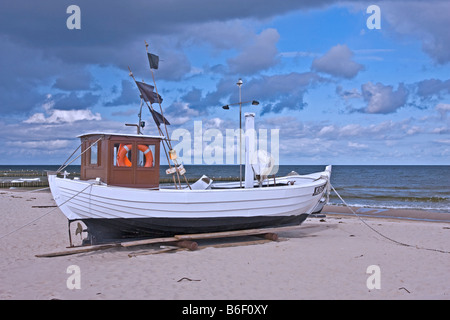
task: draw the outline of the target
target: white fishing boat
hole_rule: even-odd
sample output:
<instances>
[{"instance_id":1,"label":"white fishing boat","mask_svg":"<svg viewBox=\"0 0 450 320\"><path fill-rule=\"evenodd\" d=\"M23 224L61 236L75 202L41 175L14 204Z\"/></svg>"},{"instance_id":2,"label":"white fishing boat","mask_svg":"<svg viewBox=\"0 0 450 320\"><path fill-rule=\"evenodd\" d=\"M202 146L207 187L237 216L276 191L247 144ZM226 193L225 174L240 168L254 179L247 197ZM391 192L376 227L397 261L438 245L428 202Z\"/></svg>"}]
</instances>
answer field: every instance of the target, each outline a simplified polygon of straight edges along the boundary
<instances>
[{"instance_id":1,"label":"white fishing boat","mask_svg":"<svg viewBox=\"0 0 450 320\"><path fill-rule=\"evenodd\" d=\"M93 133L80 136L84 150L81 162L81 179L71 179L67 176L58 178L56 173L49 172L48 176L50 188L56 203L70 222L81 220L87 227L90 243L95 244L113 241L118 239L166 236L177 234L211 232L294 225L301 224L309 214L313 213L326 193L331 173L331 166L327 166L324 171L305 175L292 175L267 179L261 183L257 180L252 180L253 187L241 188L239 182L228 182L216 183L204 176L190 186L182 185L177 188L159 185L159 143L163 138L154 136ZM124 145L129 147L130 166L120 166L117 157ZM153 158L150 166L147 161L140 166L137 160L147 149L152 150ZM92 146L95 141L96 160L92 162Z\"/></svg>"},{"instance_id":2,"label":"white fishing boat","mask_svg":"<svg viewBox=\"0 0 450 320\"><path fill-rule=\"evenodd\" d=\"M49 185L55 201L70 223L81 220L87 227L88 242L96 244L133 238L146 238L166 236L177 234L212 232L297 225L301 224L310 214L321 210L329 185L331 173L331 166L327 166L324 171L303 175L293 173L283 177L270 176L273 165L270 160L249 162L258 154L247 143L245 163L246 172L244 185L240 182L215 182L207 176L203 176L190 186L186 177L186 169L179 163L170 143L160 126L169 124L162 114L153 110L151 93L136 82L141 93L141 97L148 107L157 125L160 135L156 136L140 134L141 119L137 127L138 134L124 134L100 132L89 133L81 135L81 167L80 178L72 179L64 173L63 177L57 176L61 171L48 173ZM169 167L166 173L174 180L174 185L160 185L160 149L165 152ZM160 95L155 95L157 102L161 101ZM250 126L255 125L250 120Z\"/></svg>"}]
</instances>

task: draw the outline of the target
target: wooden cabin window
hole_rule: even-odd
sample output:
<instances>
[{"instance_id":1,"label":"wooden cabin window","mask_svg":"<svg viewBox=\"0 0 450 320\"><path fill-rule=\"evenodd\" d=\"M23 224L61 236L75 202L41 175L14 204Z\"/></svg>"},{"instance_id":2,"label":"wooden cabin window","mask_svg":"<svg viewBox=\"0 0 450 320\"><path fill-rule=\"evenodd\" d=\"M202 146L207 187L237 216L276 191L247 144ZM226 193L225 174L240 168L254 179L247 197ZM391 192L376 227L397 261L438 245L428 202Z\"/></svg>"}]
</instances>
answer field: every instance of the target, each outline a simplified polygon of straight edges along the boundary
<instances>
[{"instance_id":1,"label":"wooden cabin window","mask_svg":"<svg viewBox=\"0 0 450 320\"><path fill-rule=\"evenodd\" d=\"M138 167L154 167L155 163L155 157L154 159L155 151L155 145L147 144L139 144L138 147L138 153L137 157L138 163L137 162Z\"/></svg>"},{"instance_id":2,"label":"wooden cabin window","mask_svg":"<svg viewBox=\"0 0 450 320\"><path fill-rule=\"evenodd\" d=\"M114 146L114 155L113 160L114 158L114 166L121 167L131 167L132 165L132 144L122 143L115 143Z\"/></svg>"},{"instance_id":3,"label":"wooden cabin window","mask_svg":"<svg viewBox=\"0 0 450 320\"><path fill-rule=\"evenodd\" d=\"M98 157L99 153L98 150L99 150L98 146L98 142L93 145L91 145L90 150L90 158L89 156L90 164L93 165L97 165L99 164Z\"/></svg>"}]
</instances>

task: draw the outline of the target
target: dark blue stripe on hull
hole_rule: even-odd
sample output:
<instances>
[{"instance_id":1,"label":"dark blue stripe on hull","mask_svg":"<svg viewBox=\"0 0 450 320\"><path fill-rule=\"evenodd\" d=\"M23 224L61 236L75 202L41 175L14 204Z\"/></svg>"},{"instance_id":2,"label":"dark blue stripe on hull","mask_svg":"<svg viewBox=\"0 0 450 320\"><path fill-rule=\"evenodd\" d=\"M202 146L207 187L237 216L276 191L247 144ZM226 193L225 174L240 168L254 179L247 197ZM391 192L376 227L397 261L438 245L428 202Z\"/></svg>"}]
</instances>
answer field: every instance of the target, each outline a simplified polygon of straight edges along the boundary
<instances>
[{"instance_id":1,"label":"dark blue stripe on hull","mask_svg":"<svg viewBox=\"0 0 450 320\"><path fill-rule=\"evenodd\" d=\"M147 218L125 219L120 218L114 219L86 219L82 220L87 226L90 239L92 244L96 244L135 239L160 237L171 236L178 234L188 234L197 233L218 232L249 229L299 225L307 218L308 214L301 214L299 215L266 217L268 216L246 217L212 218Z\"/></svg>"}]
</instances>

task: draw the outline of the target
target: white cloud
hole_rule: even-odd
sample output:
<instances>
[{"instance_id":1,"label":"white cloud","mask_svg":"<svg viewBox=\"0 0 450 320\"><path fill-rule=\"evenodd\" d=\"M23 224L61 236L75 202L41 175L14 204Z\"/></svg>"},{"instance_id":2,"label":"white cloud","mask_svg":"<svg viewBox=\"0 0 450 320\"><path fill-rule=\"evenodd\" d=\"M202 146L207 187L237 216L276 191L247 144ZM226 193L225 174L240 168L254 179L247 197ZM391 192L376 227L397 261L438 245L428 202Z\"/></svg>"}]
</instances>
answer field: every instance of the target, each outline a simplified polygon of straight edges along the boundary
<instances>
[{"instance_id":1,"label":"white cloud","mask_svg":"<svg viewBox=\"0 0 450 320\"><path fill-rule=\"evenodd\" d=\"M408 135L413 135L421 132L423 130L419 127L417 126L413 126L407 130L406 133Z\"/></svg>"},{"instance_id":2,"label":"white cloud","mask_svg":"<svg viewBox=\"0 0 450 320\"><path fill-rule=\"evenodd\" d=\"M336 129L335 126L331 125L327 126L324 126L318 133L319 136L324 136L326 135L335 133Z\"/></svg>"},{"instance_id":3,"label":"white cloud","mask_svg":"<svg viewBox=\"0 0 450 320\"><path fill-rule=\"evenodd\" d=\"M355 142L348 142L347 146L354 149L364 149L368 148L368 145Z\"/></svg>"},{"instance_id":4,"label":"white cloud","mask_svg":"<svg viewBox=\"0 0 450 320\"><path fill-rule=\"evenodd\" d=\"M399 108L405 105L408 95L408 91L405 87L403 83L400 83L396 92L391 85L384 85L380 83L373 84L371 81L362 85L362 93L364 100L368 103L366 108L362 110L367 113L374 113L385 114L395 112Z\"/></svg>"},{"instance_id":5,"label":"white cloud","mask_svg":"<svg viewBox=\"0 0 450 320\"><path fill-rule=\"evenodd\" d=\"M440 113L442 118L445 119L447 115L450 111L450 104L440 103L436 105L435 109Z\"/></svg>"},{"instance_id":6,"label":"white cloud","mask_svg":"<svg viewBox=\"0 0 450 320\"><path fill-rule=\"evenodd\" d=\"M361 93L355 88L350 89L352 90L344 90L342 86L340 85L339 84L336 88L336 93L342 98L346 101L347 101L350 99L354 99L361 98Z\"/></svg>"},{"instance_id":7,"label":"white cloud","mask_svg":"<svg viewBox=\"0 0 450 320\"><path fill-rule=\"evenodd\" d=\"M79 110L62 110L54 109L52 110L48 110L49 116L47 117L42 113L36 113L24 121L24 123L31 124L36 123L49 124L68 123L72 123L76 121L87 120L102 120L100 113L92 113L89 109Z\"/></svg>"},{"instance_id":8,"label":"white cloud","mask_svg":"<svg viewBox=\"0 0 450 320\"><path fill-rule=\"evenodd\" d=\"M450 128L446 126L443 127L435 128L432 130L431 129L431 133L439 134L443 134L450 133Z\"/></svg>"},{"instance_id":9,"label":"white cloud","mask_svg":"<svg viewBox=\"0 0 450 320\"><path fill-rule=\"evenodd\" d=\"M44 150L59 149L64 148L70 145L71 145L72 141L70 140L58 139L57 140L35 141L9 141L5 142L6 147L7 146L13 146L17 148L24 149L46 149Z\"/></svg>"},{"instance_id":10,"label":"white cloud","mask_svg":"<svg viewBox=\"0 0 450 320\"><path fill-rule=\"evenodd\" d=\"M168 119L172 126L173 125L181 125L189 121L194 117L198 116L200 113L198 110L190 108L190 105L187 103L179 102L175 102L168 108L166 112L164 112L164 116Z\"/></svg>"},{"instance_id":11,"label":"white cloud","mask_svg":"<svg viewBox=\"0 0 450 320\"><path fill-rule=\"evenodd\" d=\"M358 124L350 124L343 126L340 130L340 135L347 136L359 136L363 130L363 128Z\"/></svg>"},{"instance_id":12,"label":"white cloud","mask_svg":"<svg viewBox=\"0 0 450 320\"><path fill-rule=\"evenodd\" d=\"M358 73L360 71L364 69L364 66L352 60L353 56L353 52L349 49L347 45L342 45L338 44L330 49L326 54L321 57L314 59L311 68L319 72L323 72L337 77L348 78L346 79L354 78Z\"/></svg>"},{"instance_id":13,"label":"white cloud","mask_svg":"<svg viewBox=\"0 0 450 320\"><path fill-rule=\"evenodd\" d=\"M228 63L231 72L235 72L241 74L252 74L259 71L267 69L275 65L278 61L278 51L276 45L280 37L280 36L276 29L271 28L263 30L254 40L251 44L244 48L242 52L237 57L229 59Z\"/></svg>"},{"instance_id":14,"label":"white cloud","mask_svg":"<svg viewBox=\"0 0 450 320\"><path fill-rule=\"evenodd\" d=\"M318 54L313 52L303 51L288 51L284 52L280 52L280 54L279 55L284 58L289 58L306 57L316 57L320 55Z\"/></svg>"},{"instance_id":15,"label":"white cloud","mask_svg":"<svg viewBox=\"0 0 450 320\"><path fill-rule=\"evenodd\" d=\"M443 139L439 140L434 140L435 142L443 144L450 144L450 139Z\"/></svg>"}]
</instances>

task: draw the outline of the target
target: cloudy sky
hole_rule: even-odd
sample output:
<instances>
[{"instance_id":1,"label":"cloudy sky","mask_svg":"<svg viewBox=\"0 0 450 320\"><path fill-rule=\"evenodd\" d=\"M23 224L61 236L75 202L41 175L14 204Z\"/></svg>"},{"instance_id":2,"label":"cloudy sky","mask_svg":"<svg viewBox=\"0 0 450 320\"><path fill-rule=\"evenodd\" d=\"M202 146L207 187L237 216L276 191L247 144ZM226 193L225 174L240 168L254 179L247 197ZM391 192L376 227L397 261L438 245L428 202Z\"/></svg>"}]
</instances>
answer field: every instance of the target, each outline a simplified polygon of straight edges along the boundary
<instances>
[{"instance_id":1,"label":"cloudy sky","mask_svg":"<svg viewBox=\"0 0 450 320\"><path fill-rule=\"evenodd\" d=\"M162 97L165 115L171 123L169 133L181 128L194 133L194 121L202 121L203 131L213 127L221 132L238 127L239 111L235 105L224 111L222 105L239 101L237 79L242 78L242 101L258 99L260 106L245 105L243 111L256 113L256 128L279 129L280 164L450 164L450 35L448 31L450 6L449 1L375 1L289 0L277 1L255 0L190 0L151 0L117 1L57 0L41 1L5 0L0 3L0 142L3 148L0 154L0 164L61 164L79 144L77 135L91 131L136 132L123 123L136 123L140 100L138 90L128 74L128 65L138 80L152 83L145 48L145 40L150 44L149 50L160 57L159 69L155 71L158 90ZM67 29L67 6L77 4L81 10L81 29ZM381 29L368 29L367 22L373 14L366 9L375 3L381 10ZM156 130L148 111L144 110L145 134L155 134Z\"/></svg>"}]
</instances>

